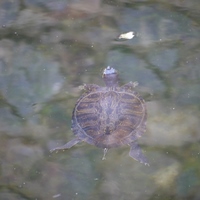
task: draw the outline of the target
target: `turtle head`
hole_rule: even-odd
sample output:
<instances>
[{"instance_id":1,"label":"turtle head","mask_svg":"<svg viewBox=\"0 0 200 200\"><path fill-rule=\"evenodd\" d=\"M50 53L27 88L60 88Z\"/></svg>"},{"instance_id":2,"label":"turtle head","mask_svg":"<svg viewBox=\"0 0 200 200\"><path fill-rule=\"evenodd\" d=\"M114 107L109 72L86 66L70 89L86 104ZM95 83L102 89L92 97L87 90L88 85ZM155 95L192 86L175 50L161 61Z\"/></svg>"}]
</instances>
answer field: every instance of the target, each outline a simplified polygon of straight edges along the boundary
<instances>
[{"instance_id":1,"label":"turtle head","mask_svg":"<svg viewBox=\"0 0 200 200\"><path fill-rule=\"evenodd\" d=\"M116 70L113 68L109 66L108 67L104 69L103 74L103 76L102 76L107 87L114 87L118 86L118 74L117 70Z\"/></svg>"}]
</instances>

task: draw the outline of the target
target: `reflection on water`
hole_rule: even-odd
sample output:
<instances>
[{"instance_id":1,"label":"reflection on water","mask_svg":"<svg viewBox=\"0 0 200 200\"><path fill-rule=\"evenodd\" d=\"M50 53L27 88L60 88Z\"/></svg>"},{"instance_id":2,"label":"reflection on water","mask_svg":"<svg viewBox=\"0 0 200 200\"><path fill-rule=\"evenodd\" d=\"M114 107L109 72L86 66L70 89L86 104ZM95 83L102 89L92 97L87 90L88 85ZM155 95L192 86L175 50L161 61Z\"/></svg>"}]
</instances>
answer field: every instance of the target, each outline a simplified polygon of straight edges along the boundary
<instances>
[{"instance_id":1,"label":"reflection on water","mask_svg":"<svg viewBox=\"0 0 200 200\"><path fill-rule=\"evenodd\" d=\"M65 0L51 1L40 0L12 1L2 0L0 4L0 129L0 153L1 157L0 174L0 199L129 199L141 199L145 200L164 199L180 200L185 199L200 199L200 173L199 168L200 162L199 135L200 101L200 49L199 45L200 27L200 6L198 0L184 1L131 1L102 1L97 0L69 1ZM101 161L103 150L83 143L67 151L52 154L48 151L54 147L65 143L74 137L70 129L71 123L71 113L77 99L81 94L79 86L85 83L92 83L103 85L100 74L107 65L115 67L121 74L121 84L131 81L138 81L140 85L136 88L146 100L148 113L147 131L139 141L149 160L150 167L144 166L128 157L128 147L109 150L105 160ZM135 36L132 40L122 41L113 40L121 33L129 32L134 30Z\"/></svg>"}]
</instances>

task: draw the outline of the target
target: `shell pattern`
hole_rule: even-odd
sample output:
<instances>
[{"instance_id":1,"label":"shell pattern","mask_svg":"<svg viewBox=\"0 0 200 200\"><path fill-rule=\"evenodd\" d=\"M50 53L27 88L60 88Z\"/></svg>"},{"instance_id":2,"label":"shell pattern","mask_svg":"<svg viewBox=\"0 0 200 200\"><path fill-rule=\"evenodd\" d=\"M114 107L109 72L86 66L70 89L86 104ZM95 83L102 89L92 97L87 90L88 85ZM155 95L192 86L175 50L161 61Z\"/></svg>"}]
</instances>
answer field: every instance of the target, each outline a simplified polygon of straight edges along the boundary
<instances>
[{"instance_id":1,"label":"shell pattern","mask_svg":"<svg viewBox=\"0 0 200 200\"><path fill-rule=\"evenodd\" d=\"M137 139L145 131L146 115L146 107L144 101L136 92L128 91L120 87L114 88L99 87L98 89L82 96L78 101L76 105L74 110L72 120L73 118L72 129L74 134L91 144L101 148L108 148L116 147L128 144Z\"/></svg>"}]
</instances>

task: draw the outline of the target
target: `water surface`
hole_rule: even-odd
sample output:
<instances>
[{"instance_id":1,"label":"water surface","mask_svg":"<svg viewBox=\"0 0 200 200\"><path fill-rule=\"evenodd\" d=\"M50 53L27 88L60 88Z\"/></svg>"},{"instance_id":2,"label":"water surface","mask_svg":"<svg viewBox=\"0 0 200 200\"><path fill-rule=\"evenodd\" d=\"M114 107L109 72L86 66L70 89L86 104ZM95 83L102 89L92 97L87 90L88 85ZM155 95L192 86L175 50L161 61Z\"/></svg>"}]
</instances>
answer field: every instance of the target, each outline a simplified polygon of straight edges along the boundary
<instances>
[{"instance_id":1,"label":"water surface","mask_svg":"<svg viewBox=\"0 0 200 200\"><path fill-rule=\"evenodd\" d=\"M110 1L90 0L74 1L60 0L56 1L34 0L11 1L1 0L0 5L0 141L0 199L18 200L29 199L91 200L96 199L114 200L119 199L145 200L168 199L175 200L200 199L199 189L200 185L200 150L199 146L200 134L199 128L200 104L200 5L198 0L184 1L147 1ZM129 146L109 150L105 160L102 160L103 150L85 143L76 146L64 152L50 153L50 149L66 143L74 137L71 128L71 114L77 99L82 93L79 86L88 83L103 85L101 77L102 70L108 65L116 68L120 74L120 83L124 84L130 81L138 81L139 85L136 89L146 100L148 114L147 125L147 132L138 141L150 163L149 167L141 164L128 156ZM136 36L131 40L121 42L114 40L119 33L134 31Z\"/></svg>"}]
</instances>

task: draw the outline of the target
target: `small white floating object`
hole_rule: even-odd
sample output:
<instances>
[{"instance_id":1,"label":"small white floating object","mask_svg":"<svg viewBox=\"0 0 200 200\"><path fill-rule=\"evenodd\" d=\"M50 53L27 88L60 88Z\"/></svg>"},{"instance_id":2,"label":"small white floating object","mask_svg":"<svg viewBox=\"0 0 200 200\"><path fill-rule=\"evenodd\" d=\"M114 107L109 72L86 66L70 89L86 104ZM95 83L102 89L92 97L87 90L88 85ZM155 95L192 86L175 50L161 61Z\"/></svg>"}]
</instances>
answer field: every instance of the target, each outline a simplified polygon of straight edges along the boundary
<instances>
[{"instance_id":1,"label":"small white floating object","mask_svg":"<svg viewBox=\"0 0 200 200\"><path fill-rule=\"evenodd\" d=\"M61 196L61 194L57 194L53 196L53 198L57 198Z\"/></svg>"},{"instance_id":2,"label":"small white floating object","mask_svg":"<svg viewBox=\"0 0 200 200\"><path fill-rule=\"evenodd\" d=\"M133 31L125 33L119 35L118 39L125 39L129 40L133 38L135 36Z\"/></svg>"}]
</instances>

